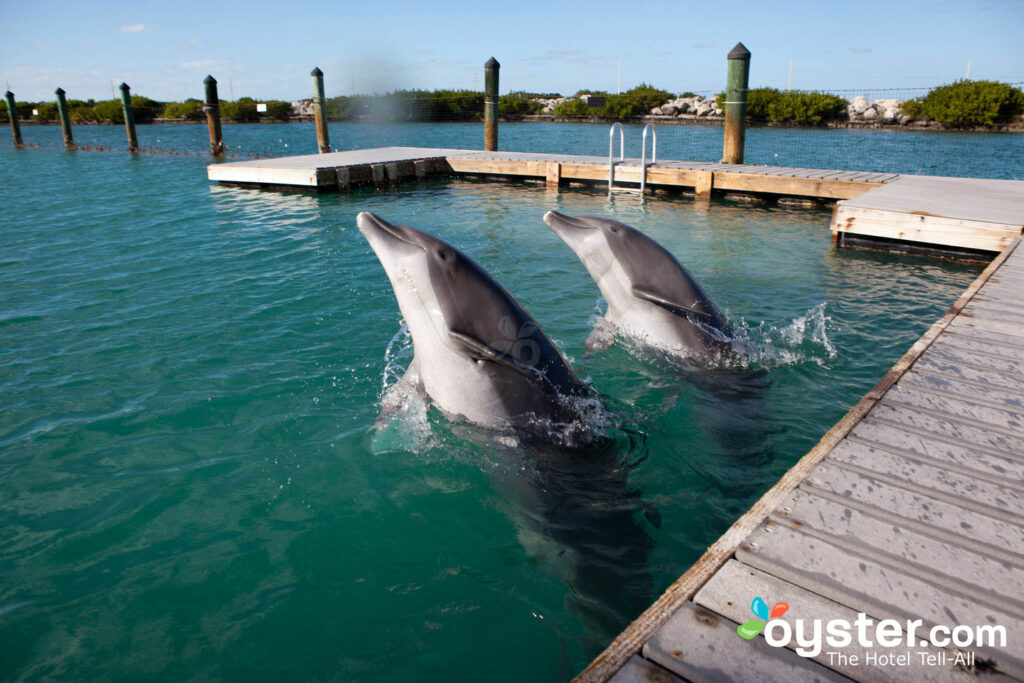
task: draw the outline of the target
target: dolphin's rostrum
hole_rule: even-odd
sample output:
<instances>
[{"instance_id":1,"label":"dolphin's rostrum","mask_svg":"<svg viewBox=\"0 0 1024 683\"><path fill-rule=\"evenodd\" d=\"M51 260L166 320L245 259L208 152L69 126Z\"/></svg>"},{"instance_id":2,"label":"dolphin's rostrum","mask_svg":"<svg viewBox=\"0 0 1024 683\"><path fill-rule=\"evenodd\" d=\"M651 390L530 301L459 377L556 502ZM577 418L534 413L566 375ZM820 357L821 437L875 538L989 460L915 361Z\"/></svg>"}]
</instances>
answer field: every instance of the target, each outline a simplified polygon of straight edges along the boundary
<instances>
[{"instance_id":1,"label":"dolphin's rostrum","mask_svg":"<svg viewBox=\"0 0 1024 683\"><path fill-rule=\"evenodd\" d=\"M605 318L622 332L646 344L681 355L717 361L729 350L729 326L708 296L675 257L658 243L632 227L611 219L587 216L573 217L550 211L543 216L545 222L578 256L598 286L609 307Z\"/></svg>"},{"instance_id":2,"label":"dolphin's rostrum","mask_svg":"<svg viewBox=\"0 0 1024 683\"><path fill-rule=\"evenodd\" d=\"M414 357L401 383L421 388L445 414L492 427L516 427L528 424L573 422L577 417L572 399L587 395L587 391L552 342L516 300L472 260L446 242L405 225L393 225L368 212L360 212L355 221L385 269L413 341Z\"/></svg>"}]
</instances>

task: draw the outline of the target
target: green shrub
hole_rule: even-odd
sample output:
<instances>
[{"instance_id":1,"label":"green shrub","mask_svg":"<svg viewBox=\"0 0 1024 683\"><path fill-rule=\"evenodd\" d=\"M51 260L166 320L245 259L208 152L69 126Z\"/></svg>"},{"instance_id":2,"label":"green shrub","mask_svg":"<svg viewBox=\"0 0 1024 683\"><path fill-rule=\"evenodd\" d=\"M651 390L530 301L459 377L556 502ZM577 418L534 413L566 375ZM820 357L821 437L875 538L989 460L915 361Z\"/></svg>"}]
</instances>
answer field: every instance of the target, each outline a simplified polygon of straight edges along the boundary
<instances>
[{"instance_id":1,"label":"green shrub","mask_svg":"<svg viewBox=\"0 0 1024 683\"><path fill-rule=\"evenodd\" d=\"M598 110L589 108L586 102L581 99L569 99L555 106L553 113L558 116L573 117L584 117L597 115Z\"/></svg>"},{"instance_id":2,"label":"green shrub","mask_svg":"<svg viewBox=\"0 0 1024 683\"><path fill-rule=\"evenodd\" d=\"M44 102L39 104L35 107L39 113L32 118L41 121L52 121L59 120L59 111L56 102Z\"/></svg>"},{"instance_id":3,"label":"green shrub","mask_svg":"<svg viewBox=\"0 0 1024 683\"><path fill-rule=\"evenodd\" d=\"M780 91L773 88L749 89L747 104L747 119L753 122L783 122L804 125L814 125L832 120L841 119L846 116L846 100L838 96L819 92ZM717 99L719 108L724 108L724 95L719 95Z\"/></svg>"},{"instance_id":4,"label":"green shrub","mask_svg":"<svg viewBox=\"0 0 1024 683\"><path fill-rule=\"evenodd\" d=\"M191 98L181 102L169 103L163 113L163 117L170 118L192 120L198 120L202 118L204 114L203 109L203 102L197 99Z\"/></svg>"},{"instance_id":5,"label":"green shrub","mask_svg":"<svg viewBox=\"0 0 1024 683\"><path fill-rule=\"evenodd\" d=\"M242 97L235 101L222 101L220 104L222 117L237 122L247 122L258 121L259 116L256 107L256 102L250 97Z\"/></svg>"},{"instance_id":6,"label":"green shrub","mask_svg":"<svg viewBox=\"0 0 1024 683\"><path fill-rule=\"evenodd\" d=\"M997 81L974 81L962 80L931 90L926 96L905 102L902 106L903 112L914 118L927 118L953 126L964 127L1012 122L1024 112L1024 93L1018 88Z\"/></svg>"},{"instance_id":7,"label":"green shrub","mask_svg":"<svg viewBox=\"0 0 1024 683\"><path fill-rule=\"evenodd\" d=\"M115 123L124 123L124 118L122 104L120 100L105 100L96 103L92 108L97 121L103 122L108 121Z\"/></svg>"},{"instance_id":8,"label":"green shrub","mask_svg":"<svg viewBox=\"0 0 1024 683\"><path fill-rule=\"evenodd\" d=\"M512 93L500 97L499 104L499 116L507 118L511 118L540 113L543 109L543 104L530 98L522 93Z\"/></svg>"},{"instance_id":9,"label":"green shrub","mask_svg":"<svg viewBox=\"0 0 1024 683\"><path fill-rule=\"evenodd\" d=\"M263 117L277 119L287 119L290 117L292 108L290 102L272 100L267 102L266 101L267 111L263 114L260 115Z\"/></svg>"}]
</instances>

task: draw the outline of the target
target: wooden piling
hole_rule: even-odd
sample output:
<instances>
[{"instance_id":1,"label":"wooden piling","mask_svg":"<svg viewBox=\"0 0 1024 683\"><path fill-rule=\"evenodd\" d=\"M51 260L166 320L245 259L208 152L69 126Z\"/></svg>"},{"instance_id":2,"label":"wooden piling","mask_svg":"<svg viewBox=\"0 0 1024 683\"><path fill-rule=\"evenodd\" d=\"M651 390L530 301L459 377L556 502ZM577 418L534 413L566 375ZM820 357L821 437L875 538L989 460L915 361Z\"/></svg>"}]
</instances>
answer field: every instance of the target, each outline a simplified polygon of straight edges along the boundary
<instances>
[{"instance_id":1,"label":"wooden piling","mask_svg":"<svg viewBox=\"0 0 1024 683\"><path fill-rule=\"evenodd\" d=\"M318 144L319 153L331 153L328 134L323 73L317 66L311 72L313 91L313 105Z\"/></svg>"},{"instance_id":2,"label":"wooden piling","mask_svg":"<svg viewBox=\"0 0 1024 683\"><path fill-rule=\"evenodd\" d=\"M217 157L226 155L222 134L217 81L209 74L204 80L205 92L205 103L203 109L207 119L209 132L211 155Z\"/></svg>"},{"instance_id":3,"label":"wooden piling","mask_svg":"<svg viewBox=\"0 0 1024 683\"><path fill-rule=\"evenodd\" d=\"M727 56L728 62L727 83L725 107L725 119L722 163L733 164L743 164L746 114L749 73L749 66L751 54L742 43L738 43Z\"/></svg>"},{"instance_id":4,"label":"wooden piling","mask_svg":"<svg viewBox=\"0 0 1024 683\"><path fill-rule=\"evenodd\" d=\"M134 116L130 96L130 87L124 82L118 87L121 91L121 98L129 147L128 152L138 152L138 142L136 133Z\"/></svg>"},{"instance_id":5,"label":"wooden piling","mask_svg":"<svg viewBox=\"0 0 1024 683\"><path fill-rule=\"evenodd\" d=\"M8 90L5 94L5 97L13 140L15 147L22 147L23 143L19 123L14 93Z\"/></svg>"},{"instance_id":6,"label":"wooden piling","mask_svg":"<svg viewBox=\"0 0 1024 683\"><path fill-rule=\"evenodd\" d=\"M484 147L485 151L496 151L498 147L499 85L499 74L500 64L493 56L484 64L485 76L484 127Z\"/></svg>"},{"instance_id":7,"label":"wooden piling","mask_svg":"<svg viewBox=\"0 0 1024 683\"><path fill-rule=\"evenodd\" d=\"M65 95L65 91L59 87L55 91L57 103L64 143L66 150L72 150L76 149L73 139L69 111Z\"/></svg>"}]
</instances>

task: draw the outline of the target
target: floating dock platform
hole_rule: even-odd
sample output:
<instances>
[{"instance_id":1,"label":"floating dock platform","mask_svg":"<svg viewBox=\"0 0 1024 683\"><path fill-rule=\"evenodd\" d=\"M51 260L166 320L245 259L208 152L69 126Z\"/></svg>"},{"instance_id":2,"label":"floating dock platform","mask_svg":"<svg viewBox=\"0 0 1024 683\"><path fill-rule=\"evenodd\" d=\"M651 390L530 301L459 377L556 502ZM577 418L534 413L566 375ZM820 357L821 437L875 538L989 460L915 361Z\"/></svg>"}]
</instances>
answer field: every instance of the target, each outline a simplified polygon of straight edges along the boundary
<instances>
[{"instance_id":1,"label":"floating dock platform","mask_svg":"<svg viewBox=\"0 0 1024 683\"><path fill-rule=\"evenodd\" d=\"M818 199L837 202L830 228L840 244L924 251L938 249L987 259L1004 248L1024 230L1024 182L901 175L886 173L681 161L662 161L644 166L639 158L615 162L615 184L640 185L642 174L651 188L687 188L699 195L725 192ZM350 151L213 164L208 166L208 179L228 185L320 193L346 191L353 186L390 184L442 174L509 177L541 180L552 185L575 182L608 183L610 162L607 157L406 147L388 147Z\"/></svg>"},{"instance_id":2,"label":"floating dock platform","mask_svg":"<svg viewBox=\"0 0 1024 683\"><path fill-rule=\"evenodd\" d=\"M647 185L691 188L700 196L722 191L835 200L831 229L837 243L946 252L994 260L950 309L844 418L578 677L577 681L736 681L823 680L906 681L1024 680L1024 246L1024 182L666 161L647 167ZM554 185L565 182L608 182L608 158L411 148L384 149L210 165L209 178L227 184L322 192L343 190L358 183L389 183L441 173L535 178ZM862 613L875 624L894 619L901 647L878 647L855 638L842 647L827 644L806 658L795 651L802 644L793 636L787 646L773 647L762 633L744 640L736 630L750 619L755 597L790 606L780 618L794 634L801 619L807 630L835 619L855 625ZM616 183L641 181L639 159L616 164ZM946 627L947 642L921 637ZM909 622L918 624L916 637L902 633Z\"/></svg>"}]
</instances>

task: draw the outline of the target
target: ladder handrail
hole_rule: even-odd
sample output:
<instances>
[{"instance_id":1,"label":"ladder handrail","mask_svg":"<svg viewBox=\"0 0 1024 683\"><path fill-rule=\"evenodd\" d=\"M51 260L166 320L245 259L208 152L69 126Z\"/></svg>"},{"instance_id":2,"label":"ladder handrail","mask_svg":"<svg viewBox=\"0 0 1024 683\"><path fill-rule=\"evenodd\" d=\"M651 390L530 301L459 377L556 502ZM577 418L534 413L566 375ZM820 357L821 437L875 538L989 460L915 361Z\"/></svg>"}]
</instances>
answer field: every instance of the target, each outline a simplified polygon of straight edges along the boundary
<instances>
[{"instance_id":1,"label":"ladder handrail","mask_svg":"<svg viewBox=\"0 0 1024 683\"><path fill-rule=\"evenodd\" d=\"M642 134L641 178L641 184L640 191L642 196L645 191L647 168L648 164L646 160L646 154L648 130L652 132L653 137L652 144L652 158L651 165L656 164L657 136L656 128L653 122L645 124Z\"/></svg>"},{"instance_id":2,"label":"ladder handrail","mask_svg":"<svg viewBox=\"0 0 1024 683\"><path fill-rule=\"evenodd\" d=\"M614 167L615 163L613 159L614 135L617 127L620 134L620 156L619 161L624 161L624 129L621 122L616 122L611 125L609 136L609 178L608 182L609 192L612 188L614 179Z\"/></svg>"}]
</instances>

